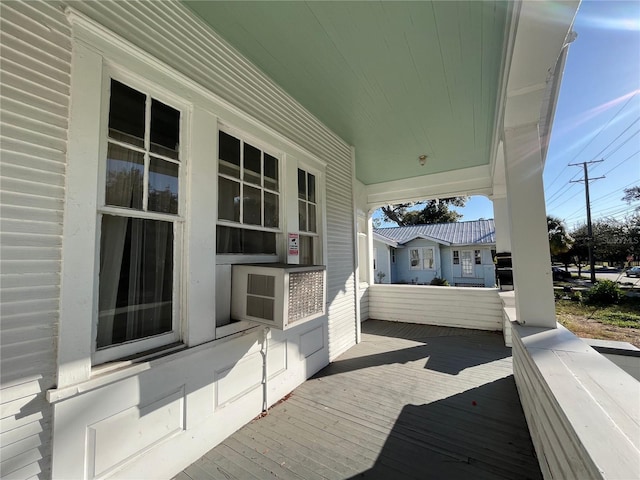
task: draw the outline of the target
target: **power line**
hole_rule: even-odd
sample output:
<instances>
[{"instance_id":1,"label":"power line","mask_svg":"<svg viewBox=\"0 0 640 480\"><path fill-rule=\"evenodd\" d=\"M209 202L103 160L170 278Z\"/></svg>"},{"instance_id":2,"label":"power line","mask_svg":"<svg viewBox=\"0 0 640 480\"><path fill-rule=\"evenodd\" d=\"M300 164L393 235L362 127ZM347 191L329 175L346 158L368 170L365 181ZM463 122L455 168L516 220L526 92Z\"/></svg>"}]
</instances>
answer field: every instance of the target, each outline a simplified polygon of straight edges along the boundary
<instances>
[{"instance_id":1,"label":"power line","mask_svg":"<svg viewBox=\"0 0 640 480\"><path fill-rule=\"evenodd\" d=\"M593 199L592 201L598 201L612 196L630 186L638 182L634 181L626 185L617 189L614 191L599 197ZM582 211L582 207L580 207L580 208L573 212L567 216L566 216L564 220L565 222L572 218L581 211ZM636 152L636 154L638 153L640 152Z\"/></svg>"},{"instance_id":2,"label":"power line","mask_svg":"<svg viewBox=\"0 0 640 480\"><path fill-rule=\"evenodd\" d=\"M572 181L578 176L574 175L570 180L560 187L547 201L547 205L551 205L559 200L570 191L573 185L569 185L571 183L576 183ZM596 157L605 151L632 127L636 123L640 120L640 116L636 120L629 125L614 139L606 146L602 149ZM640 129L639 129L622 143L616 147L613 151L608 154L607 158L608 158L615 153L627 143L636 135L640 133ZM568 164L567 166L572 166L572 164ZM568 184L568 188L564 189Z\"/></svg>"},{"instance_id":3,"label":"power line","mask_svg":"<svg viewBox=\"0 0 640 480\"><path fill-rule=\"evenodd\" d=\"M586 149L611 123L625 108L633 99L637 94L637 90L625 103L616 113L592 138L569 162L570 163L574 161L578 156L582 154ZM568 163L562 170L548 186L548 189L559 179L561 175L569 166ZM596 157L600 155L595 155Z\"/></svg>"}]
</instances>

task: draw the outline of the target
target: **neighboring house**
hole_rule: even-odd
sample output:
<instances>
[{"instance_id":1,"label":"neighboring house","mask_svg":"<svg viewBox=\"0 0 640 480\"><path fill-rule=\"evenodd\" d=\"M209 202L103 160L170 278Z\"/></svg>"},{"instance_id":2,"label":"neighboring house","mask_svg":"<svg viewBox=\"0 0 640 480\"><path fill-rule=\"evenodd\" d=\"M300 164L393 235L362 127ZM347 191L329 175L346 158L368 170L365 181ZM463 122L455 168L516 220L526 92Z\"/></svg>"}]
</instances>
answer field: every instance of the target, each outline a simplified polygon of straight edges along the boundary
<instances>
[{"instance_id":1,"label":"neighboring house","mask_svg":"<svg viewBox=\"0 0 640 480\"><path fill-rule=\"evenodd\" d=\"M374 229L374 248L377 252L375 270L386 273L381 283L429 284L436 277L446 279L450 285L495 287L495 271L493 259L495 252L495 222L491 219L473 221Z\"/></svg>"},{"instance_id":2,"label":"neighboring house","mask_svg":"<svg viewBox=\"0 0 640 480\"><path fill-rule=\"evenodd\" d=\"M567 50L567 37L578 2L566 2L561 10L546 2L238 2L33 0L1 2L2 191L1 328L2 478L170 478L359 341L361 311L367 312L373 247L370 213L381 204L482 193L494 201L498 250L513 252L518 317L529 326L555 328L542 172ZM324 314L284 331L232 317L232 271L235 263L325 264ZM423 265L435 265L441 250L423 248L415 259Z\"/></svg>"}]
</instances>

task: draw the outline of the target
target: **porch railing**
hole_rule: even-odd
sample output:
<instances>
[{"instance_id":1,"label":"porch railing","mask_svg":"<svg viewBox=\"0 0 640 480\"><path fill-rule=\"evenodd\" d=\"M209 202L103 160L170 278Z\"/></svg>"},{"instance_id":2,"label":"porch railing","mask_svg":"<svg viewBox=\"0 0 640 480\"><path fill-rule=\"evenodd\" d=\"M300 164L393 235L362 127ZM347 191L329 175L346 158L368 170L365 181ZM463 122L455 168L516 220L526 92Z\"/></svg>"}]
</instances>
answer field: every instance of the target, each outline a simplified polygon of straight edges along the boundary
<instances>
[{"instance_id":1,"label":"porch railing","mask_svg":"<svg viewBox=\"0 0 640 480\"><path fill-rule=\"evenodd\" d=\"M369 317L374 319L484 330L501 331L503 327L503 316L502 303L498 295L498 290L493 288L475 288L411 285L374 284L369 286L368 290L369 310Z\"/></svg>"}]
</instances>

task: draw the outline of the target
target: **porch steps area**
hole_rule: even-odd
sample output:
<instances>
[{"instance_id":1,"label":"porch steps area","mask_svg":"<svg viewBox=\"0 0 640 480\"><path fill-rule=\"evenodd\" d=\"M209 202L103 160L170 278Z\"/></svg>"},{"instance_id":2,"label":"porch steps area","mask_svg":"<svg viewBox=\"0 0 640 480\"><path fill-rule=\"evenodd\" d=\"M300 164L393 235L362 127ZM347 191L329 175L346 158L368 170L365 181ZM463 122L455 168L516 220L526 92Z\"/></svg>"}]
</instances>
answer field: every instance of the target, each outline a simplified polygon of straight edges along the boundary
<instances>
[{"instance_id":1,"label":"porch steps area","mask_svg":"<svg viewBox=\"0 0 640 480\"><path fill-rule=\"evenodd\" d=\"M504 347L501 333L370 320L362 324L362 341L270 409L268 414L248 424L176 476L175 480L248 479L282 478L287 479L413 478L418 479L540 479L541 475L513 379L510 348Z\"/></svg>"}]
</instances>

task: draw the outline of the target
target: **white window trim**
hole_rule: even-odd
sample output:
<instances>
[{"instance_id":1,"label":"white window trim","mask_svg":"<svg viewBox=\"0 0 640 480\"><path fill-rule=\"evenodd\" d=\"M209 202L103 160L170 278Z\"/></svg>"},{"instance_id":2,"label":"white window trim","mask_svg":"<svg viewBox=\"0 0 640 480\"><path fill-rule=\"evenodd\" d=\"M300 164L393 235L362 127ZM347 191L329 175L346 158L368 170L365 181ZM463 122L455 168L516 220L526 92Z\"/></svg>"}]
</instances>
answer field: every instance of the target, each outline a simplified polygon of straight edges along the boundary
<instances>
[{"instance_id":1,"label":"white window trim","mask_svg":"<svg viewBox=\"0 0 640 480\"><path fill-rule=\"evenodd\" d=\"M218 127L215 133L217 146L215 159L216 171L216 182L219 177L228 179L242 184L247 183L241 178L237 178L224 174L219 173L218 169L219 165L219 146L217 142L218 131L221 131L237 138L244 143L248 143L273 157L278 159L278 192L266 189L262 186L256 186L249 183L249 186L260 188L261 191L273 192L277 193L279 200L278 210L279 220L279 227L266 227L259 225L248 224L242 223L242 208L239 222L217 218L217 208L215 213L216 223L219 226L277 233L275 234L283 234L284 210L284 191L285 183L283 178L285 157L284 153L271 145L245 132L238 128L219 122ZM240 256L254 256L272 258L273 254L218 254L218 256L227 257L230 259ZM281 257L282 253L281 245L283 242L276 240L276 255ZM236 263L245 263L243 262L233 262Z\"/></svg>"},{"instance_id":2,"label":"white window trim","mask_svg":"<svg viewBox=\"0 0 640 480\"><path fill-rule=\"evenodd\" d=\"M410 270L433 271L437 271L437 260L436 256L435 247L431 246L418 246L414 247L409 247L408 252L409 258L408 258ZM433 268L424 268L424 262L425 258L424 254L424 250L432 250ZM411 265L411 250L418 250L419 265L415 267Z\"/></svg>"},{"instance_id":3,"label":"white window trim","mask_svg":"<svg viewBox=\"0 0 640 480\"><path fill-rule=\"evenodd\" d=\"M215 285L214 280L200 281L203 277L209 279L215 269L215 222L189 222L190 218L206 218L217 195L216 188L211 186L211 179L216 178L215 162L207 162L206 155L216 150L217 144L210 133L217 128L217 118L201 106L211 102L196 85L138 48L133 46L97 23L68 7L66 13L73 30L70 116L67 155L65 214L63 224L62 264L57 383L58 389L91 379L93 371L94 320L97 316L98 295L97 274L99 267L98 213L102 173L103 142L102 133L106 130L103 89L105 67L109 66L125 74L139 86L148 84L141 91L157 94L158 99L174 99L169 104L190 105L189 109L182 110L185 131L192 130L182 138L184 169L180 191L182 208L186 208L186 229L182 243L181 249L174 249L176 255L182 255L182 270L175 273L180 280L173 288L182 294L181 303L190 314L191 320L180 325L183 343L190 346L215 339L215 327L210 316L216 307L211 292ZM184 102L170 92L179 92L194 103ZM198 163L198 177L192 177L190 171ZM189 255L189 250L197 250L198 255ZM203 254L211 251L210 260Z\"/></svg>"},{"instance_id":4,"label":"white window trim","mask_svg":"<svg viewBox=\"0 0 640 480\"><path fill-rule=\"evenodd\" d=\"M187 195L185 178L189 169L188 161L190 157L189 146L186 140L190 127L189 105L165 93L149 82L140 81L118 67L105 62L103 67L101 127L100 136L100 151L97 190L98 194L96 214L98 218L96 222L96 244L100 246L100 218L106 214L128 218L150 219L172 222L174 226L173 258L172 327L171 331L98 349L96 345L97 339L98 314L97 309L93 320L92 343L92 365L97 365L168 345L180 341L183 336L183 324L181 320L182 264L184 245L184 227ZM180 166L178 182L178 211L177 215L109 206L105 204L106 169L108 139L109 91L112 78L179 111L181 120L179 128L181 140L179 162ZM99 268L94 273L95 290L99 290ZM99 258L100 252L98 247L95 255Z\"/></svg>"},{"instance_id":5,"label":"white window trim","mask_svg":"<svg viewBox=\"0 0 640 480\"><path fill-rule=\"evenodd\" d=\"M291 177L289 193L289 197L286 201L287 207L291 212L290 221L295 221L296 230L299 235L303 236L314 237L314 242L313 263L320 265L326 264L325 247L327 243L326 234L326 203L325 199L326 191L326 171L323 164L320 169L306 162L293 160L289 172L295 172L295 177ZM315 176L315 189L316 201L315 199L316 211L316 232L303 231L299 228L298 205L298 193L297 174L298 168ZM292 261L290 256L287 261ZM294 192L293 196L290 192Z\"/></svg>"}]
</instances>

